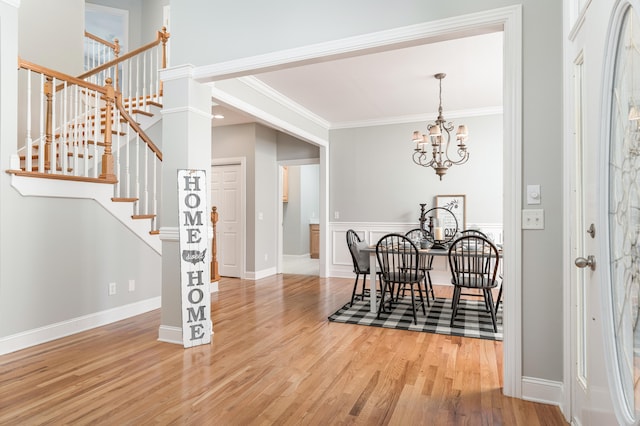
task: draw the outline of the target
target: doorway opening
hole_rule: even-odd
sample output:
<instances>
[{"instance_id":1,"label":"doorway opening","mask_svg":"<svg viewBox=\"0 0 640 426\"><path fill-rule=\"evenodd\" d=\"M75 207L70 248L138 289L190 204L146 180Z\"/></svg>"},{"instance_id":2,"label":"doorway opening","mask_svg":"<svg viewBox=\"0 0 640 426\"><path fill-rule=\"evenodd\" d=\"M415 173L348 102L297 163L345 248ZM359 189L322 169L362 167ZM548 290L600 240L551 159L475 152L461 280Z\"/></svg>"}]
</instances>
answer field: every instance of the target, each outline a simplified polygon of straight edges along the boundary
<instances>
[{"instance_id":1,"label":"doorway opening","mask_svg":"<svg viewBox=\"0 0 640 426\"><path fill-rule=\"evenodd\" d=\"M319 276L320 250L319 245L320 179L320 170L318 162L304 162L289 162L279 165L280 184L279 205L279 219L278 273L309 275Z\"/></svg>"}]
</instances>

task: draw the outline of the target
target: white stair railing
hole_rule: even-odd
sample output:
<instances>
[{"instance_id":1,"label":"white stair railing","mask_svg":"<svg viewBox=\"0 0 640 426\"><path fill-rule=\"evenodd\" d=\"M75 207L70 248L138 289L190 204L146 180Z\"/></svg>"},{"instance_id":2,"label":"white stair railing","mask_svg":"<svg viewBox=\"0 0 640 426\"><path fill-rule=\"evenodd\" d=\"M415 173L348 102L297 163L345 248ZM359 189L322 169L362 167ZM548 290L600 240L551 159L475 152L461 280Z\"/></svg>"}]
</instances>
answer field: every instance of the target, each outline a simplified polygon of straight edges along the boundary
<instances>
[{"instance_id":1,"label":"white stair railing","mask_svg":"<svg viewBox=\"0 0 640 426\"><path fill-rule=\"evenodd\" d=\"M119 41L116 37L112 43L95 35L85 31L84 34L84 71L90 71L106 63L118 58L120 51ZM114 77L103 72L100 76L96 76L92 82L96 83L99 81L105 82L106 77Z\"/></svg>"},{"instance_id":2,"label":"white stair railing","mask_svg":"<svg viewBox=\"0 0 640 426\"><path fill-rule=\"evenodd\" d=\"M164 28L157 33L156 41L117 58L119 47L115 42L115 58L75 78L19 59L20 83L25 88L20 92L19 131L24 135L19 147L20 168L8 172L18 174L72 180L94 181L114 184L114 201L133 202L133 218L152 219L151 233L157 233L157 212L162 154L133 117L136 113L149 116L161 108L162 85L158 71L166 66L166 45L169 35ZM107 56L99 54L100 61Z\"/></svg>"},{"instance_id":3,"label":"white stair railing","mask_svg":"<svg viewBox=\"0 0 640 426\"><path fill-rule=\"evenodd\" d=\"M109 77L113 78L115 89L122 94L122 98L130 115L140 111L148 113L150 104L160 104L162 94L162 83L159 78L159 71L166 66L166 44L169 38L169 34L164 27L157 34L156 39L150 43L94 68L90 71L84 73L78 77L99 84Z\"/></svg>"},{"instance_id":4,"label":"white stair railing","mask_svg":"<svg viewBox=\"0 0 640 426\"><path fill-rule=\"evenodd\" d=\"M69 176L98 179L98 158L102 161L107 147L112 143L110 137L103 137L95 119L102 109L110 109L114 99L113 88L108 85L102 87L26 61L19 59L19 70L20 84L24 86L19 99L19 128L24 136L18 150L21 171L57 176ZM110 180L109 176L104 176L103 180ZM32 135L39 135L35 140ZM90 145L94 145L91 152ZM93 134L93 139L88 138Z\"/></svg>"}]
</instances>

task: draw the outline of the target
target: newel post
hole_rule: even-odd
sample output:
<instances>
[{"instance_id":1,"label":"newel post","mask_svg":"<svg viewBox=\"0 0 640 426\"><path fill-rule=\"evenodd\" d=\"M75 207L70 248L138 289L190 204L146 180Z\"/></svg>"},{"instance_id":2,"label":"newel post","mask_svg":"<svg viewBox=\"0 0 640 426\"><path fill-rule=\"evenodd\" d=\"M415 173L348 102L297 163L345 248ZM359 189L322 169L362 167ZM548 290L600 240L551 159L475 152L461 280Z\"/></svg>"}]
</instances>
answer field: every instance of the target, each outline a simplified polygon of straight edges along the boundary
<instances>
[{"instance_id":1,"label":"newel post","mask_svg":"<svg viewBox=\"0 0 640 426\"><path fill-rule=\"evenodd\" d=\"M102 171L99 178L112 182L116 182L117 178L114 173L114 161L112 153L112 128L113 124L112 111L115 95L114 89L112 85L112 80L110 77L105 80L105 88L107 93L104 97L105 101L105 117L104 140L104 151L102 157Z\"/></svg>"},{"instance_id":2,"label":"newel post","mask_svg":"<svg viewBox=\"0 0 640 426\"><path fill-rule=\"evenodd\" d=\"M49 76L46 76L46 81L44 84L44 91L46 98L46 110L45 133L44 160L44 171L51 170L51 152L53 137L53 131L52 129L53 125L52 121L53 105L52 99L53 95L53 77Z\"/></svg>"},{"instance_id":3,"label":"newel post","mask_svg":"<svg viewBox=\"0 0 640 426\"><path fill-rule=\"evenodd\" d=\"M119 55L121 49L118 38L115 38L113 43L113 47L114 59L118 59ZM115 83L115 87L120 88L119 72L119 68L116 64L114 71Z\"/></svg>"},{"instance_id":4,"label":"newel post","mask_svg":"<svg viewBox=\"0 0 640 426\"><path fill-rule=\"evenodd\" d=\"M211 219L213 231L212 245L211 266L211 282L217 282L220 278L218 270L217 251L216 225L219 218L216 206L212 206Z\"/></svg>"},{"instance_id":5,"label":"newel post","mask_svg":"<svg viewBox=\"0 0 640 426\"><path fill-rule=\"evenodd\" d=\"M163 26L161 31L158 32L158 36L160 37L162 44L162 54L161 69L165 69L167 65L167 52L166 45L170 37L170 33L168 33L165 26ZM163 94L163 82L161 79L159 82L159 93L161 97Z\"/></svg>"}]
</instances>

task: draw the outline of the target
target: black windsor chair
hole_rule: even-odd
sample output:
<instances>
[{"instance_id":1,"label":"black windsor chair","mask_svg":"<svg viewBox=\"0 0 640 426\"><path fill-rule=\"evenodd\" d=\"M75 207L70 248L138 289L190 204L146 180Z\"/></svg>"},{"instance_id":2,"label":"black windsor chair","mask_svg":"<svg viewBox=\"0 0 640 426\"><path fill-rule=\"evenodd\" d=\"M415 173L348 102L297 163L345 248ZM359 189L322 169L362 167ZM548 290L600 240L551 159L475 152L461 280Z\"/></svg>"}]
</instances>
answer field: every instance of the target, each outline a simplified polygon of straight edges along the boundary
<instances>
[{"instance_id":1,"label":"black windsor chair","mask_svg":"<svg viewBox=\"0 0 640 426\"><path fill-rule=\"evenodd\" d=\"M368 243L362 240L354 230L349 229L346 234L346 240L353 264L353 271L356 275L350 304L352 306L356 297L357 289L360 276L363 275L361 291L359 295L362 300L371 293L366 287L366 278L370 273L370 266L369 253L360 250L369 246Z\"/></svg>"},{"instance_id":2,"label":"black windsor chair","mask_svg":"<svg viewBox=\"0 0 640 426\"><path fill-rule=\"evenodd\" d=\"M435 301L434 291L430 272L433 268L434 257L431 255L420 255L418 267L424 274L426 280L425 287L426 287L427 303L430 307L429 294L431 294L431 298ZM415 228L407 232L405 236L409 238L418 247L421 241L426 239L425 231L419 228Z\"/></svg>"},{"instance_id":3,"label":"black windsor chair","mask_svg":"<svg viewBox=\"0 0 640 426\"><path fill-rule=\"evenodd\" d=\"M485 303L485 308L491 315L494 332L497 332L496 315L492 291L498 284L499 253L497 247L489 240L483 237L470 235L461 237L453 242L449 248L448 257L452 275L452 283L454 287L454 292L452 306L453 310L450 324L453 328L458 311L460 298L463 289L476 289L481 290Z\"/></svg>"},{"instance_id":4,"label":"black windsor chair","mask_svg":"<svg viewBox=\"0 0 640 426\"><path fill-rule=\"evenodd\" d=\"M416 312L418 307L422 307L423 314L426 315L423 292L420 284L425 280L424 273L419 267L419 255L417 247L409 238L400 234L387 234L380 239L376 246L376 256L381 270L382 292L378 313L379 318L381 312L385 312L385 304L389 304L390 310L396 300L394 294L398 295L400 290L409 289L411 296L411 302L413 313L414 323L417 324L417 317ZM419 294L419 303L416 304L415 294ZM388 299L384 298L388 293Z\"/></svg>"}]
</instances>

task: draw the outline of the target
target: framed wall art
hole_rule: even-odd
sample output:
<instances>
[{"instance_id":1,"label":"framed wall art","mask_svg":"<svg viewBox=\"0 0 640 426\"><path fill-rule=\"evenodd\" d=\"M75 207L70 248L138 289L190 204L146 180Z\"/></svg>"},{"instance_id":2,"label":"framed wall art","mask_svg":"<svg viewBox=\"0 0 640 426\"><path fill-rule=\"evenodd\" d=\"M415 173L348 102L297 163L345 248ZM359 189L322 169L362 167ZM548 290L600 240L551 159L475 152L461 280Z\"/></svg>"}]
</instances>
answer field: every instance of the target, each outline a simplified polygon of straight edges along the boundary
<instances>
[{"instance_id":1,"label":"framed wall art","mask_svg":"<svg viewBox=\"0 0 640 426\"><path fill-rule=\"evenodd\" d=\"M444 208L452 212L453 215L457 221L457 230L460 231L466 229L466 196L462 193L457 195L439 195L435 196L435 206ZM444 212L445 214L440 217L445 222L443 227L450 229L455 227L455 223L446 223L449 222L453 222L452 217Z\"/></svg>"}]
</instances>

